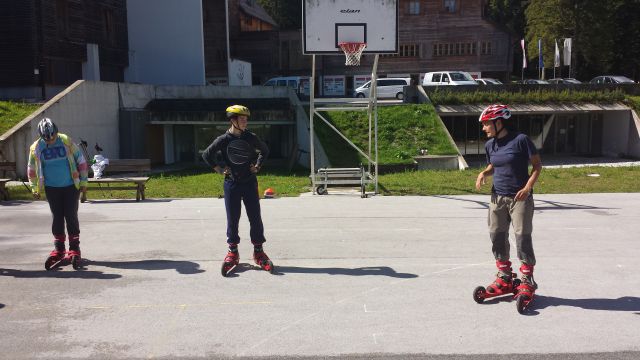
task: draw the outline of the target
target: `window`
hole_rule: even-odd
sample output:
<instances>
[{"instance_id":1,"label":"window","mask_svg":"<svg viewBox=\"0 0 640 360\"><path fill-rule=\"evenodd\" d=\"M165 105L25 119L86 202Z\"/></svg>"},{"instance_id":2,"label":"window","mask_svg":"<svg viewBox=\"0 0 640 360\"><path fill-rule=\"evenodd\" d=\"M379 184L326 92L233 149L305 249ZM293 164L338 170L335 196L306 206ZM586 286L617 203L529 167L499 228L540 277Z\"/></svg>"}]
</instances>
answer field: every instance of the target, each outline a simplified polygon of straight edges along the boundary
<instances>
[{"instance_id":1,"label":"window","mask_svg":"<svg viewBox=\"0 0 640 360\"><path fill-rule=\"evenodd\" d=\"M286 80L277 80L277 86L286 86L287 83Z\"/></svg>"},{"instance_id":2,"label":"window","mask_svg":"<svg viewBox=\"0 0 640 360\"><path fill-rule=\"evenodd\" d=\"M447 74L443 74L442 76L442 80L440 81L445 82L449 82L449 76Z\"/></svg>"},{"instance_id":3,"label":"window","mask_svg":"<svg viewBox=\"0 0 640 360\"><path fill-rule=\"evenodd\" d=\"M440 82L441 76L440 72L432 75L432 82Z\"/></svg>"},{"instance_id":4,"label":"window","mask_svg":"<svg viewBox=\"0 0 640 360\"><path fill-rule=\"evenodd\" d=\"M456 0L444 0L444 8L446 12L453 13L456 11Z\"/></svg>"},{"instance_id":5,"label":"window","mask_svg":"<svg viewBox=\"0 0 640 360\"><path fill-rule=\"evenodd\" d=\"M455 43L441 43L433 44L433 57L456 56L469 56L476 55L476 48L477 44L474 42L459 42ZM483 48L487 52L486 56L487 55L491 54L491 43L486 43Z\"/></svg>"},{"instance_id":6,"label":"window","mask_svg":"<svg viewBox=\"0 0 640 360\"><path fill-rule=\"evenodd\" d=\"M491 55L492 53L492 43L490 42L482 42L481 45L481 55Z\"/></svg>"},{"instance_id":7,"label":"window","mask_svg":"<svg viewBox=\"0 0 640 360\"><path fill-rule=\"evenodd\" d=\"M56 20L57 34L59 38L67 38L69 35L69 22L68 5L67 0L56 0Z\"/></svg>"},{"instance_id":8,"label":"window","mask_svg":"<svg viewBox=\"0 0 640 360\"><path fill-rule=\"evenodd\" d=\"M410 0L409 3L409 15L420 15L420 0Z\"/></svg>"},{"instance_id":9,"label":"window","mask_svg":"<svg viewBox=\"0 0 640 360\"><path fill-rule=\"evenodd\" d=\"M384 55L382 56L391 57L418 57L419 55L419 46L416 44L403 44L405 45L400 45L398 54L390 54Z\"/></svg>"}]
</instances>

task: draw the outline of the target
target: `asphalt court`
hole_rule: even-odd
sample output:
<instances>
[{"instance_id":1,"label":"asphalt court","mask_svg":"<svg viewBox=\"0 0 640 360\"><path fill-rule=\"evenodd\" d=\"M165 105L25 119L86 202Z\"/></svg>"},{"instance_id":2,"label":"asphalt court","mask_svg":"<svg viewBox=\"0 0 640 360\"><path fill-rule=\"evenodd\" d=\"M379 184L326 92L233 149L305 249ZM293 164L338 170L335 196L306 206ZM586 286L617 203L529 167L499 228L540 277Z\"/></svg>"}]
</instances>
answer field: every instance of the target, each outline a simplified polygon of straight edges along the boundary
<instances>
[{"instance_id":1,"label":"asphalt court","mask_svg":"<svg viewBox=\"0 0 640 360\"><path fill-rule=\"evenodd\" d=\"M267 239L265 249L278 268L273 276L252 265L246 215L241 220L240 266L226 279L220 275L221 262L226 252L224 203L222 199L152 199L142 202L120 200L91 202L80 205L81 243L86 269L75 272L70 266L48 273L42 267L51 247L49 206L44 202L3 202L0 211L0 358L111 358L116 359L250 357L438 358L509 358L509 354L525 354L533 358L639 358L640 280L635 270L640 251L637 239L640 210L640 194L536 195L533 239L537 258L536 279L540 285L533 307L524 315L517 314L515 301L490 299L479 305L472 300L472 289L490 284L495 274L487 228L487 196L373 197L361 200L357 195L304 196L261 201Z\"/></svg>"}]
</instances>

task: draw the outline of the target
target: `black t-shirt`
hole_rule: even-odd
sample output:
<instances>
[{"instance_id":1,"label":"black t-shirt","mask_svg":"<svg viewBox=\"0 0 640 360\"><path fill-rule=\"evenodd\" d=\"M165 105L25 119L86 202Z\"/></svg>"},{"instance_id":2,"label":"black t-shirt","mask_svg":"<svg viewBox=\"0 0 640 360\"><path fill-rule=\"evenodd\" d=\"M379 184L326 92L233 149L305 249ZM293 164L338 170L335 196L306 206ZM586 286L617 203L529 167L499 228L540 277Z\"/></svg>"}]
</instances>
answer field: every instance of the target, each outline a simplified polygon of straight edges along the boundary
<instances>
[{"instance_id":1,"label":"black t-shirt","mask_svg":"<svg viewBox=\"0 0 640 360\"><path fill-rule=\"evenodd\" d=\"M205 162L211 167L220 166L221 168L228 167L232 170L230 177L233 181L245 182L256 176L250 170L251 165L261 166L264 160L269 155L269 150L266 144L259 139L257 135L249 131L245 131L237 137L228 131L215 139L211 145L203 152L202 157Z\"/></svg>"},{"instance_id":2,"label":"black t-shirt","mask_svg":"<svg viewBox=\"0 0 640 360\"><path fill-rule=\"evenodd\" d=\"M493 177L493 185L492 192L501 195L513 196L526 185L529 178L528 167L530 158L538 153L537 149L533 143L526 135L515 132L510 132L504 137L499 139L493 138L486 142L485 147L487 162L493 165L494 170Z\"/></svg>"}]
</instances>

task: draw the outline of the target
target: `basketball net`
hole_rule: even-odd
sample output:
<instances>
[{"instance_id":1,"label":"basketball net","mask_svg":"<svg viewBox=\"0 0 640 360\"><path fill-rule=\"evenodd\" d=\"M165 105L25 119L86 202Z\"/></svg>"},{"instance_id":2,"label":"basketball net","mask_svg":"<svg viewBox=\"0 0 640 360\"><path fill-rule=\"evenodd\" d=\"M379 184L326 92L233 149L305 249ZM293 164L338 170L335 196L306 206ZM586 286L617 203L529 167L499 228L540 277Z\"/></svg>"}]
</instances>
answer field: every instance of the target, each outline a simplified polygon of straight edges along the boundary
<instances>
[{"instance_id":1,"label":"basketball net","mask_svg":"<svg viewBox=\"0 0 640 360\"><path fill-rule=\"evenodd\" d=\"M366 47L366 43L350 42L342 42L338 44L345 54L346 58L345 65L350 66L356 66L360 65L360 59L363 52Z\"/></svg>"}]
</instances>

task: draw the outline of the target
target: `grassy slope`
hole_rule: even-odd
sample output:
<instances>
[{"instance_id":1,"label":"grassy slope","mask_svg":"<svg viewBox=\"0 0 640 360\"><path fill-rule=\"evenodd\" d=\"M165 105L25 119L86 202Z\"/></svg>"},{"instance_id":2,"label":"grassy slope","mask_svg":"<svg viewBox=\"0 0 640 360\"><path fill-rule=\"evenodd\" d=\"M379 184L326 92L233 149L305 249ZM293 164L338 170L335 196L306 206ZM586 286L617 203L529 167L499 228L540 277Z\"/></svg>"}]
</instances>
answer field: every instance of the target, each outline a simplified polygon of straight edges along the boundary
<instances>
[{"instance_id":1,"label":"grassy slope","mask_svg":"<svg viewBox=\"0 0 640 360\"><path fill-rule=\"evenodd\" d=\"M419 149L423 148L428 150L432 155L456 154L455 148L449 143L444 129L439 122L433 106L426 104L378 107L378 126L379 160L380 164L411 164ZM316 130L333 167L356 166L365 159L358 159L358 154L342 139L330 129L320 119ZM352 141L366 153L368 149L368 120L366 112L334 112L322 114L330 121Z\"/></svg>"},{"instance_id":2,"label":"grassy slope","mask_svg":"<svg viewBox=\"0 0 640 360\"><path fill-rule=\"evenodd\" d=\"M3 134L10 129L19 122L25 118L37 109L41 105L33 104L29 104L17 102L0 101L0 135Z\"/></svg>"}]
</instances>

